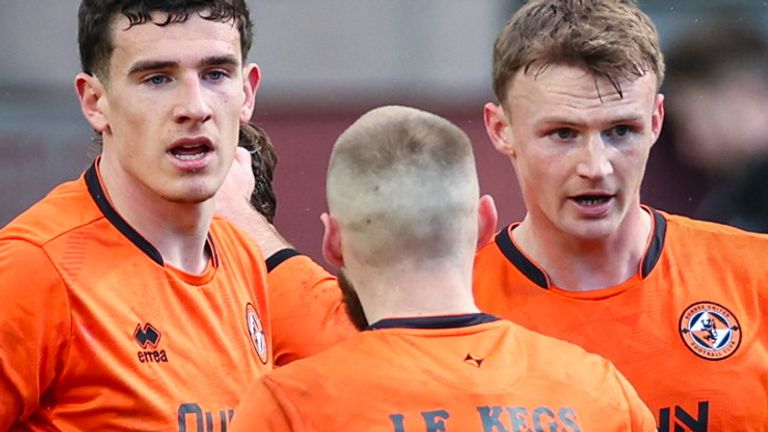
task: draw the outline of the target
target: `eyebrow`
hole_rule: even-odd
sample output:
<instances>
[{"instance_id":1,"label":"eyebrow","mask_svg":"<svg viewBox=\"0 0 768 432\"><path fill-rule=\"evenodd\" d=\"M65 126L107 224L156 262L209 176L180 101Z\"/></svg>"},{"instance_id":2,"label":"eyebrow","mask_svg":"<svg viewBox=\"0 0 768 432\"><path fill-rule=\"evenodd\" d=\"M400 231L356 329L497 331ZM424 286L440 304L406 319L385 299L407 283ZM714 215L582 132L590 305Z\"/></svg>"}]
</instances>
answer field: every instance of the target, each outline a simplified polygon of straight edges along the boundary
<instances>
[{"instance_id":1,"label":"eyebrow","mask_svg":"<svg viewBox=\"0 0 768 432\"><path fill-rule=\"evenodd\" d=\"M138 62L131 66L128 72L128 75L133 75L153 70L174 68L179 66L179 62L175 61L151 60L144 60ZM237 58L233 55L223 55L217 56L207 57L201 60L198 64L199 67L217 66L237 66L239 63Z\"/></svg>"},{"instance_id":2,"label":"eyebrow","mask_svg":"<svg viewBox=\"0 0 768 432\"><path fill-rule=\"evenodd\" d=\"M209 57L204 58L199 64L199 66L237 66L239 63L238 59L233 55L229 54L225 55Z\"/></svg>"},{"instance_id":3,"label":"eyebrow","mask_svg":"<svg viewBox=\"0 0 768 432\"><path fill-rule=\"evenodd\" d=\"M576 122L555 116L541 118L537 123L544 125L548 125L557 124L566 127L571 127L576 128L584 125L580 122ZM643 119L642 115L627 114L616 118L610 119L609 123L614 125L626 123L634 123Z\"/></svg>"},{"instance_id":4,"label":"eyebrow","mask_svg":"<svg viewBox=\"0 0 768 432\"><path fill-rule=\"evenodd\" d=\"M131 66L128 72L128 75L132 75L152 70L172 68L178 66L178 62L172 61L144 60L146 61L140 61Z\"/></svg>"}]
</instances>

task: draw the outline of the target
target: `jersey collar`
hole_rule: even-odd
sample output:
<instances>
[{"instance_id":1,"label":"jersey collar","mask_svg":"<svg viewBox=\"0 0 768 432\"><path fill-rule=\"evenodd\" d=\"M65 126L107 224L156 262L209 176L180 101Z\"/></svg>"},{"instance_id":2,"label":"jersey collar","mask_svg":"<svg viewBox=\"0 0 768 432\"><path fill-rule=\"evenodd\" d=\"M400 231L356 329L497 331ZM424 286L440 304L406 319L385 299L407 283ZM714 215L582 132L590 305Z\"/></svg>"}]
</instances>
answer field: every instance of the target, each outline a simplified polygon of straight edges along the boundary
<instances>
[{"instance_id":1,"label":"jersey collar","mask_svg":"<svg viewBox=\"0 0 768 432\"><path fill-rule=\"evenodd\" d=\"M452 315L421 317L384 319L370 325L366 330L374 330L394 328L433 329L438 329L459 328L473 326L498 320L498 317L483 313L473 313L471 314Z\"/></svg>"},{"instance_id":2,"label":"jersey collar","mask_svg":"<svg viewBox=\"0 0 768 432\"><path fill-rule=\"evenodd\" d=\"M131 226L125 220L112 205L102 185L99 173L98 166L99 158L96 158L84 175L86 185L89 193L99 209L108 221L119 231L151 259L159 265L164 266L164 261L162 256L156 248ZM207 242L206 246L211 254L213 267L217 267L218 263L213 241L209 232L207 238Z\"/></svg>"},{"instance_id":3,"label":"jersey collar","mask_svg":"<svg viewBox=\"0 0 768 432\"><path fill-rule=\"evenodd\" d=\"M506 259L536 285L546 289L550 288L550 283L545 271L525 255L523 251L518 248L512 238L512 231L520 222L510 225L496 235L495 242ZM661 213L648 206L641 206L652 215L653 225L653 233L642 259L640 269L640 277L645 278L652 271L659 260L662 252L666 233L667 221Z\"/></svg>"}]
</instances>

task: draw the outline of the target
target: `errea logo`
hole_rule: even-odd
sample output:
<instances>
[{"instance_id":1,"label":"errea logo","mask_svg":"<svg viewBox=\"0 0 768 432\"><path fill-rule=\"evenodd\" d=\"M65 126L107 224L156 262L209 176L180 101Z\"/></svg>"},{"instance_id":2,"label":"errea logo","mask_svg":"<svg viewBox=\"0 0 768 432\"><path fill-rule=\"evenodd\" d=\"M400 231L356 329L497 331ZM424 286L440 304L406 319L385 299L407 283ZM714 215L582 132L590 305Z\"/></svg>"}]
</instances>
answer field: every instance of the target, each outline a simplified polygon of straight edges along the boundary
<instances>
[{"instance_id":1,"label":"errea logo","mask_svg":"<svg viewBox=\"0 0 768 432\"><path fill-rule=\"evenodd\" d=\"M160 342L162 335L152 324L148 323L142 324L138 322L133 334L134 339L143 350L137 352L138 359L142 363L164 363L169 361L165 350L158 350L157 348Z\"/></svg>"}]
</instances>

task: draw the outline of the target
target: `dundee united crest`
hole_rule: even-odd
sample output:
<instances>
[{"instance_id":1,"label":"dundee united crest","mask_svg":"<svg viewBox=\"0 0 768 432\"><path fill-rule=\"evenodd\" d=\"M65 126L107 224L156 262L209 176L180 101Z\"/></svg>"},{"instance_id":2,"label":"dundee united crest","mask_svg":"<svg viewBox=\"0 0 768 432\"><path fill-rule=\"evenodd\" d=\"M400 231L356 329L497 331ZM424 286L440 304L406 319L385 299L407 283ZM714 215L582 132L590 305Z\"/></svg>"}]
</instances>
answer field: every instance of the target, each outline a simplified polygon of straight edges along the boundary
<instances>
[{"instance_id":1,"label":"dundee united crest","mask_svg":"<svg viewBox=\"0 0 768 432\"><path fill-rule=\"evenodd\" d=\"M693 304L686 309L680 317L679 330L684 343L695 355L708 360L722 360L728 358L739 348L742 334L737 318L726 308L716 303L704 301Z\"/></svg>"},{"instance_id":2,"label":"dundee united crest","mask_svg":"<svg viewBox=\"0 0 768 432\"><path fill-rule=\"evenodd\" d=\"M250 338L259 358L263 364L266 364L268 360L267 353L267 343L262 324L254 306L249 302L246 307L246 322L248 331Z\"/></svg>"}]
</instances>

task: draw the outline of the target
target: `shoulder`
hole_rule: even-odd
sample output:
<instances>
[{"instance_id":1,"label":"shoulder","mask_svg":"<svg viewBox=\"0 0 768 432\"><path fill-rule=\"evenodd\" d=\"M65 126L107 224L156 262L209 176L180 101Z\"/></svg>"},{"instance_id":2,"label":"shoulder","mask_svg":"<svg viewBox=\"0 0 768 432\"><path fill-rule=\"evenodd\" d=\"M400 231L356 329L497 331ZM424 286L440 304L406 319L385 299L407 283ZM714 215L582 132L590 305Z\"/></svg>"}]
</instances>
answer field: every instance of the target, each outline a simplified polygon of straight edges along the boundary
<instances>
[{"instance_id":1,"label":"shoulder","mask_svg":"<svg viewBox=\"0 0 768 432\"><path fill-rule=\"evenodd\" d=\"M526 361L529 366L527 372L530 376L555 384L561 384L570 388L575 388L597 400L605 398L612 399L618 394L624 394L621 390L621 384L617 378L617 371L612 362L602 356L585 351L583 348L572 343L534 332L516 324L508 322L508 324L515 333L525 353Z\"/></svg>"},{"instance_id":2,"label":"shoulder","mask_svg":"<svg viewBox=\"0 0 768 432\"><path fill-rule=\"evenodd\" d=\"M234 253L248 256L251 259L263 262L264 258L258 245L249 235L221 216L215 215L211 224L210 230L215 242L224 247L228 253Z\"/></svg>"},{"instance_id":3,"label":"shoulder","mask_svg":"<svg viewBox=\"0 0 768 432\"><path fill-rule=\"evenodd\" d=\"M667 222L667 231L664 248L674 248L679 251L685 251L690 254L696 254L703 253L714 258L726 256L738 256L749 261L762 261L768 252L768 234L763 234L745 231L737 228L721 224L692 219L684 216L670 214L663 212L659 212Z\"/></svg>"},{"instance_id":4,"label":"shoulder","mask_svg":"<svg viewBox=\"0 0 768 432\"><path fill-rule=\"evenodd\" d=\"M374 365L387 359L381 355L381 344L377 333L372 331L367 331L355 334L323 351L309 357L294 361L289 364L274 370L264 378L270 388L279 388L291 398L291 395L310 394L313 398L324 397L341 381L345 382L345 386L351 390L361 380L365 381L369 379L371 371L377 367Z\"/></svg>"},{"instance_id":5,"label":"shoulder","mask_svg":"<svg viewBox=\"0 0 768 432\"><path fill-rule=\"evenodd\" d=\"M91 223L104 217L88 193L84 179L80 179L64 183L55 188L44 198L18 216L0 231L0 241L12 239L21 239L40 246L59 237Z\"/></svg>"}]
</instances>

